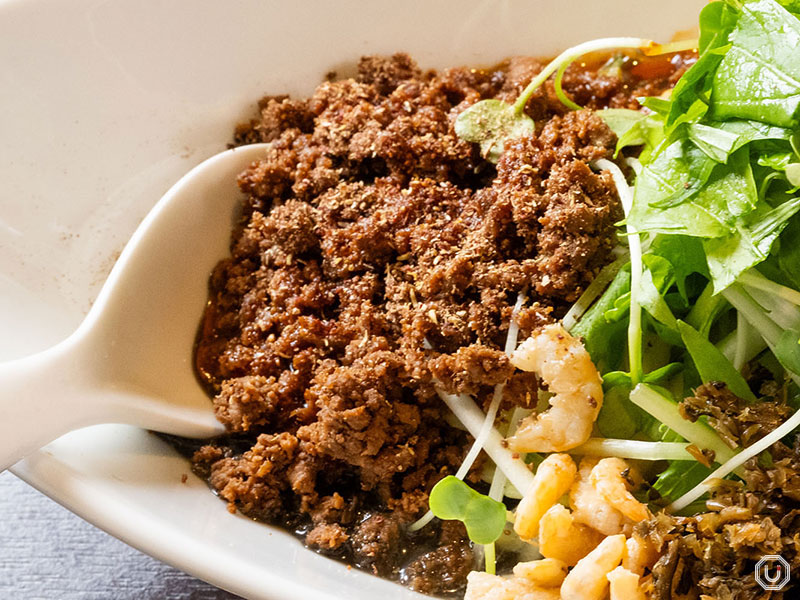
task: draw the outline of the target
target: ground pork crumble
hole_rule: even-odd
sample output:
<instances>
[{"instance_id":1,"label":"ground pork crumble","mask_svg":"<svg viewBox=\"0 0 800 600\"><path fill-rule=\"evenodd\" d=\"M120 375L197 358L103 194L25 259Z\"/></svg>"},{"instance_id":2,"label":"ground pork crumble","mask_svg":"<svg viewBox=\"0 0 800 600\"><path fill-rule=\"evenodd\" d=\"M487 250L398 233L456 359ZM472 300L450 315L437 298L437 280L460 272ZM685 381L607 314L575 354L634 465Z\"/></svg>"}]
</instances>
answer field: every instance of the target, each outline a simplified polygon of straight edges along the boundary
<instances>
[{"instance_id":1,"label":"ground pork crumble","mask_svg":"<svg viewBox=\"0 0 800 600\"><path fill-rule=\"evenodd\" d=\"M457 469L471 440L466 433L450 426L432 383L435 378L450 392L465 392L487 403L494 385L509 378L503 402L528 405L538 383L530 373L515 372L502 350L517 293L525 291L529 300L518 316L522 337L561 314L610 259L621 209L610 174L592 172L589 161L612 157L617 138L591 110L567 111L555 98L551 84L537 92L526 109L536 122L536 135L510 143L496 167L481 158L475 146L457 138L452 127L458 114L481 98L513 100L544 64L521 57L491 69L458 68L423 73L407 55L362 58L357 78L324 82L308 100L269 96L259 103L260 117L236 129L235 144L270 142L269 151L238 177L245 199L241 226L234 234L230 258L218 264L210 281L210 298L196 349L196 368L213 393L215 413L232 434L195 450L193 465L234 511L296 530L309 546L434 595L461 590L475 559L461 524L438 523L412 536L403 527L427 509L427 493L438 480ZM677 58L644 81L628 68L601 75L596 69L569 69L563 85L575 101L591 109L607 106L636 108L636 96L661 93L675 82L686 66Z\"/></svg>"}]
</instances>

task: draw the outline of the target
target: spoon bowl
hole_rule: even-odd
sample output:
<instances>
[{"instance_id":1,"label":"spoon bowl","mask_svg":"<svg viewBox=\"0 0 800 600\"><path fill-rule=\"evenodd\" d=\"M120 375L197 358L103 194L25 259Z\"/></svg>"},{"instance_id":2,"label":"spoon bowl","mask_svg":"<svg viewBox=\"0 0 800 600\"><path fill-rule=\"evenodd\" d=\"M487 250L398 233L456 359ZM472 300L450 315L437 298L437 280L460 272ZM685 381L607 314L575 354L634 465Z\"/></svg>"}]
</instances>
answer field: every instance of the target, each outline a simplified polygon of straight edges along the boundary
<instances>
[{"instance_id":1,"label":"spoon bowl","mask_svg":"<svg viewBox=\"0 0 800 600\"><path fill-rule=\"evenodd\" d=\"M122 423L186 437L205 438L224 434L224 427L215 419L210 399L194 373L193 346L208 293L208 277L215 265L229 252L230 232L238 217L241 194L236 183L236 175L265 152L266 144L255 144L225 151L206 160L179 180L149 212L125 247L86 318L72 335L55 346L38 354L0 364L0 471L68 431L100 423Z\"/></svg>"}]
</instances>

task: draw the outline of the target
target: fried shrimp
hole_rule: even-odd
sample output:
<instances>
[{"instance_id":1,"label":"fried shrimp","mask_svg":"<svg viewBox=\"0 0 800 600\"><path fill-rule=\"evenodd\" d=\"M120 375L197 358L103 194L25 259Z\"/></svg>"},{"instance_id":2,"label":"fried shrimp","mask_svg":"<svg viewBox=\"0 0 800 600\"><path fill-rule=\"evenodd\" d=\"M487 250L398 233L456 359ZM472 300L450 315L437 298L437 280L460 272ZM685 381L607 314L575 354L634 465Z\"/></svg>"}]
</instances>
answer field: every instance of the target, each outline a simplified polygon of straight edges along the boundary
<instances>
[{"instance_id":1,"label":"fried shrimp","mask_svg":"<svg viewBox=\"0 0 800 600\"><path fill-rule=\"evenodd\" d=\"M603 401L602 380L588 353L580 341L570 335L558 324L552 324L545 327L522 343L512 356L511 363L522 370L537 373L552 394L549 408L541 414L531 416L523 421L516 434L507 440L512 450L522 452L559 452L571 449L585 442L589 437Z\"/></svg>"},{"instance_id":2,"label":"fried shrimp","mask_svg":"<svg viewBox=\"0 0 800 600\"><path fill-rule=\"evenodd\" d=\"M580 463L577 477L569 493L569 499L575 521L589 526L606 535L614 535L622 532L626 525L630 525L631 521L604 499L592 484L591 477L592 470L599 462L598 458L584 457Z\"/></svg>"},{"instance_id":3,"label":"fried shrimp","mask_svg":"<svg viewBox=\"0 0 800 600\"><path fill-rule=\"evenodd\" d=\"M568 566L565 562L552 558L545 558L543 559L519 563L513 567L513 572L515 576L526 579L541 587L559 587L562 583L568 571Z\"/></svg>"},{"instance_id":4,"label":"fried shrimp","mask_svg":"<svg viewBox=\"0 0 800 600\"><path fill-rule=\"evenodd\" d=\"M602 499L625 516L635 522L644 521L649 517L649 512L646 506L635 498L630 492L632 472L627 463L622 458L603 458L595 465L590 474L591 483Z\"/></svg>"},{"instance_id":5,"label":"fried shrimp","mask_svg":"<svg viewBox=\"0 0 800 600\"><path fill-rule=\"evenodd\" d=\"M574 566L581 559L594 549L603 539L604 535L587 526L575 522L568 508L556 503L545 514L540 521L539 542L539 550L544 557L558 560L570 566Z\"/></svg>"},{"instance_id":6,"label":"fried shrimp","mask_svg":"<svg viewBox=\"0 0 800 600\"><path fill-rule=\"evenodd\" d=\"M535 537L539 530L539 522L546 511L568 492L573 483L577 470L576 466L570 456L565 454L551 454L540 464L536 472L532 483L520 503L516 511L514 529L520 537L527 540Z\"/></svg>"},{"instance_id":7,"label":"fried shrimp","mask_svg":"<svg viewBox=\"0 0 800 600\"><path fill-rule=\"evenodd\" d=\"M647 538L641 536L635 532L626 542L626 550L623 557L622 566L626 569L638 575L643 575L646 569L652 569L660 556L659 552Z\"/></svg>"},{"instance_id":8,"label":"fried shrimp","mask_svg":"<svg viewBox=\"0 0 800 600\"><path fill-rule=\"evenodd\" d=\"M467 587L464 600L560 600L561 596L557 587L540 587L527 579L515 576L508 578L482 572L472 571L467 578Z\"/></svg>"},{"instance_id":9,"label":"fried shrimp","mask_svg":"<svg viewBox=\"0 0 800 600\"><path fill-rule=\"evenodd\" d=\"M606 596L609 586L608 574L620 564L625 548L625 536L620 534L607 537L591 552L579 562L567 575L560 589L562 600L603 600Z\"/></svg>"},{"instance_id":10,"label":"fried shrimp","mask_svg":"<svg viewBox=\"0 0 800 600\"><path fill-rule=\"evenodd\" d=\"M610 584L610 600L647 600L647 597L640 585L640 576L628 570L620 565L607 574L607 578Z\"/></svg>"}]
</instances>

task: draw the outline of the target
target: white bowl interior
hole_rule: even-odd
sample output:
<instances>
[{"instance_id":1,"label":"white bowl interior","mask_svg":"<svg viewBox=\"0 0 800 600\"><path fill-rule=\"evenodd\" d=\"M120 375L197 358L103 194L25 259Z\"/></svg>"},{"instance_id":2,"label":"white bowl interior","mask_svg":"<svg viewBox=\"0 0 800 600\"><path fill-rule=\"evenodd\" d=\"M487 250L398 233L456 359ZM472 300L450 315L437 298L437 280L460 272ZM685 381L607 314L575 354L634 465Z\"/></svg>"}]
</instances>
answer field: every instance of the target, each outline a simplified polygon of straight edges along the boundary
<instances>
[{"instance_id":1,"label":"white bowl interior","mask_svg":"<svg viewBox=\"0 0 800 600\"><path fill-rule=\"evenodd\" d=\"M271 1L155 0L0 0L0 230L0 360L20 356L48 347L67 336L83 318L126 240L152 205L182 174L208 156L225 148L235 123L250 115L258 98L266 93L308 94L330 70L348 74L361 54L407 51L424 67L470 64L488 65L514 54L550 54L579 41L609 35L634 35L667 41L674 32L694 26L702 0L679 0L672 2L493 0L286 2ZM194 477L181 484L188 467L170 448L148 433L125 427L100 426L69 434L15 467L16 473L77 513L134 546L227 589L252 598L411 598L411 592L310 552L289 535L233 515Z\"/></svg>"}]
</instances>

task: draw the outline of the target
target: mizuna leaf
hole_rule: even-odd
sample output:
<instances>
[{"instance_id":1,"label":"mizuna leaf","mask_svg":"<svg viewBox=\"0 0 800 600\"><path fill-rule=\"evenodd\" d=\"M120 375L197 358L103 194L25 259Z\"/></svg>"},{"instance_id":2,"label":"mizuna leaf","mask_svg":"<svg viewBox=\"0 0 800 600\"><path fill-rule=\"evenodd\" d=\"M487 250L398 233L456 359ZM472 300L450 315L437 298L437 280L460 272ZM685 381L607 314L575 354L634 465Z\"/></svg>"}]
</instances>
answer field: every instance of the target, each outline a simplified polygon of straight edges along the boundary
<instances>
[{"instance_id":1,"label":"mizuna leaf","mask_svg":"<svg viewBox=\"0 0 800 600\"><path fill-rule=\"evenodd\" d=\"M732 45L720 63L714 75L711 99L714 118L723 119L738 118L755 120L779 126L790 127L797 123L797 113L800 106L800 54L796 51L800 46L800 21L773 0L758 0L743 3L740 17L730 37Z\"/></svg>"},{"instance_id":2,"label":"mizuna leaf","mask_svg":"<svg viewBox=\"0 0 800 600\"><path fill-rule=\"evenodd\" d=\"M704 383L712 381L723 381L734 394L750 402L756 401L756 397L750 389L746 381L729 360L704 336L688 324L682 321L678 321L678 328L685 345Z\"/></svg>"},{"instance_id":3,"label":"mizuna leaf","mask_svg":"<svg viewBox=\"0 0 800 600\"><path fill-rule=\"evenodd\" d=\"M781 364L788 370L800 376L800 332L796 328L791 330L784 330L780 336L777 344L775 348L775 354Z\"/></svg>"},{"instance_id":4,"label":"mizuna leaf","mask_svg":"<svg viewBox=\"0 0 800 600\"><path fill-rule=\"evenodd\" d=\"M644 169L637 179L635 188L633 209L627 220L628 225L637 231L676 234L707 238L720 237L733 233L736 216L745 213L755 205L757 194L748 161L744 155L739 159L733 155L726 165L716 163L688 140L677 140L659 153ZM740 149L741 153L746 153L746 149Z\"/></svg>"},{"instance_id":5,"label":"mizuna leaf","mask_svg":"<svg viewBox=\"0 0 800 600\"><path fill-rule=\"evenodd\" d=\"M786 225L789 219L800 210L800 198L794 198L771 210L765 203L760 204L757 210L749 214L738 223L734 233L725 237L703 241L707 261L714 285L714 291L717 293L729 286L743 272L766 259L774 242Z\"/></svg>"}]
</instances>

